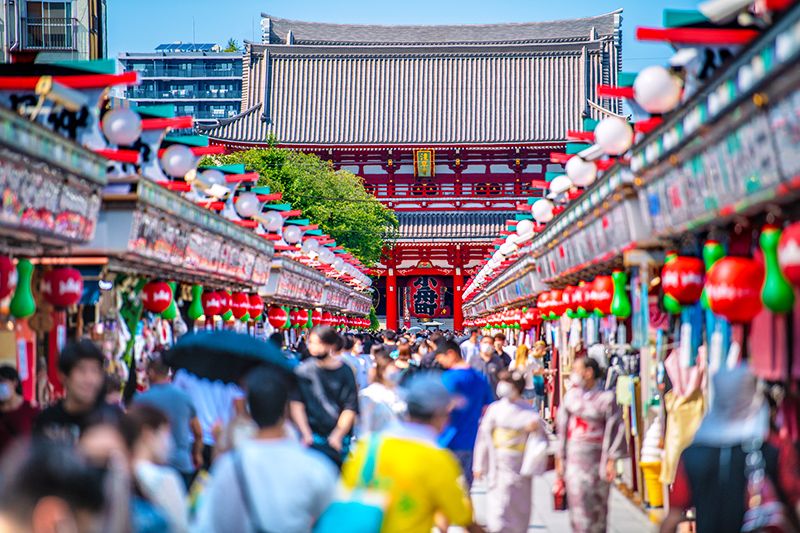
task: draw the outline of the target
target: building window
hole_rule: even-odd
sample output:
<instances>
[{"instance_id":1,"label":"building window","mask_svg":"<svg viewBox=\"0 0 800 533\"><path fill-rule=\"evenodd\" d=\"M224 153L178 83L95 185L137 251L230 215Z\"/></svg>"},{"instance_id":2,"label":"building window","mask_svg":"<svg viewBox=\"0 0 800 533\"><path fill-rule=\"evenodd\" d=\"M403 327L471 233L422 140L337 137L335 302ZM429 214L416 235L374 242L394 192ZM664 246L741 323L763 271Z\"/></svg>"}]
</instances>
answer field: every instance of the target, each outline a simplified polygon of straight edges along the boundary
<instances>
[{"instance_id":1,"label":"building window","mask_svg":"<svg viewBox=\"0 0 800 533\"><path fill-rule=\"evenodd\" d=\"M23 46L27 48L40 49L73 49L75 45L75 33L77 28L72 17L72 1L64 1L28 0L26 4L26 17L23 21L24 30L23 35L24 41Z\"/></svg>"}]
</instances>

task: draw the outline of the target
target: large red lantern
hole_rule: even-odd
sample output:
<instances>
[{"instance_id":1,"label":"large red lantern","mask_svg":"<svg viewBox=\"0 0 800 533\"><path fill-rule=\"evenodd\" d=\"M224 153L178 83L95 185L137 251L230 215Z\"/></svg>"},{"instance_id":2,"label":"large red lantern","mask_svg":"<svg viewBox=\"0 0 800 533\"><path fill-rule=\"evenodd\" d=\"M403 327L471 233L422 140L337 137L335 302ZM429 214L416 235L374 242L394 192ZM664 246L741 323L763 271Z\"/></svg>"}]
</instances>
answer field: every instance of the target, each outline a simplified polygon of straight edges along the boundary
<instances>
[{"instance_id":1,"label":"large red lantern","mask_svg":"<svg viewBox=\"0 0 800 533\"><path fill-rule=\"evenodd\" d=\"M233 299L231 293L225 290L218 292L220 300L221 309L219 314L223 315L227 313L232 310L233 303Z\"/></svg>"},{"instance_id":2,"label":"large red lantern","mask_svg":"<svg viewBox=\"0 0 800 533\"><path fill-rule=\"evenodd\" d=\"M549 293L550 292L546 291L539 294L537 298L537 306L540 311L544 314L549 313L550 302L549 301Z\"/></svg>"},{"instance_id":3,"label":"large red lantern","mask_svg":"<svg viewBox=\"0 0 800 533\"><path fill-rule=\"evenodd\" d=\"M550 311L557 317L562 315L565 311L565 306L563 300L563 291L559 289L554 289L550 291L549 301L550 299Z\"/></svg>"},{"instance_id":4,"label":"large red lantern","mask_svg":"<svg viewBox=\"0 0 800 533\"><path fill-rule=\"evenodd\" d=\"M77 304L80 300L83 289L83 281L80 273L77 269L71 268L58 268L45 273L41 286L41 290L44 297L48 302L56 307L68 307Z\"/></svg>"},{"instance_id":5,"label":"large red lantern","mask_svg":"<svg viewBox=\"0 0 800 533\"><path fill-rule=\"evenodd\" d=\"M577 304L574 298L574 296L578 290L578 287L570 285L563 289L562 296L566 313L570 316L577 311Z\"/></svg>"},{"instance_id":6,"label":"large red lantern","mask_svg":"<svg viewBox=\"0 0 800 533\"><path fill-rule=\"evenodd\" d=\"M161 281L150 281L142 289L141 297L144 308L153 313L159 314L165 311L171 304L173 297L173 293L171 288L168 283Z\"/></svg>"},{"instance_id":7,"label":"large red lantern","mask_svg":"<svg viewBox=\"0 0 800 533\"><path fill-rule=\"evenodd\" d=\"M218 292L211 291L202 293L201 300L205 316L209 319L216 315L222 314L222 298Z\"/></svg>"},{"instance_id":8,"label":"large red lantern","mask_svg":"<svg viewBox=\"0 0 800 533\"><path fill-rule=\"evenodd\" d=\"M707 274L705 288L710 309L715 313L734 323L748 323L762 310L761 289L764 281L765 273L763 265L754 259L742 257L724 257L715 263Z\"/></svg>"},{"instance_id":9,"label":"large red lantern","mask_svg":"<svg viewBox=\"0 0 800 533\"><path fill-rule=\"evenodd\" d=\"M322 318L321 325L324 326L329 327L333 326L334 317L333 317L332 313L326 311L322 313Z\"/></svg>"},{"instance_id":10,"label":"large red lantern","mask_svg":"<svg viewBox=\"0 0 800 533\"><path fill-rule=\"evenodd\" d=\"M309 315L308 310L304 309L298 309L295 314L292 325L301 328L305 327L307 324L309 319Z\"/></svg>"},{"instance_id":11,"label":"large red lantern","mask_svg":"<svg viewBox=\"0 0 800 533\"><path fill-rule=\"evenodd\" d=\"M800 287L800 222L795 222L784 229L781 235L778 248L778 261L782 271L786 278L796 287Z\"/></svg>"},{"instance_id":12,"label":"large red lantern","mask_svg":"<svg viewBox=\"0 0 800 533\"><path fill-rule=\"evenodd\" d=\"M664 293L672 297L682 305L692 305L698 302L702 293L705 274L704 262L699 258L687 256L679 256L666 263L662 269L661 280Z\"/></svg>"},{"instance_id":13,"label":"large red lantern","mask_svg":"<svg viewBox=\"0 0 800 533\"><path fill-rule=\"evenodd\" d=\"M597 276L591 285L591 304L594 309L605 315L611 314L611 308L614 292L614 284L611 276Z\"/></svg>"},{"instance_id":14,"label":"large red lantern","mask_svg":"<svg viewBox=\"0 0 800 533\"><path fill-rule=\"evenodd\" d=\"M312 311L311 316L311 322L313 327L317 326L322 325L323 321L323 313L319 310L314 310Z\"/></svg>"},{"instance_id":15,"label":"large red lantern","mask_svg":"<svg viewBox=\"0 0 800 533\"><path fill-rule=\"evenodd\" d=\"M288 318L288 314L284 308L277 306L271 306L268 311L267 315L268 321L271 326L276 329L285 329Z\"/></svg>"},{"instance_id":16,"label":"large red lantern","mask_svg":"<svg viewBox=\"0 0 800 533\"><path fill-rule=\"evenodd\" d=\"M249 302L249 313L251 318L255 319L259 317L263 314L264 304L263 299L257 294L250 294L248 298Z\"/></svg>"},{"instance_id":17,"label":"large red lantern","mask_svg":"<svg viewBox=\"0 0 800 533\"><path fill-rule=\"evenodd\" d=\"M234 318L239 319L243 318L247 314L249 313L250 307L250 303L248 295L243 292L236 292L232 294L232 301L231 310Z\"/></svg>"},{"instance_id":18,"label":"large red lantern","mask_svg":"<svg viewBox=\"0 0 800 533\"><path fill-rule=\"evenodd\" d=\"M0 299L6 298L8 296L13 292L16 287L18 279L17 272L12 259L7 256L0 256Z\"/></svg>"}]
</instances>

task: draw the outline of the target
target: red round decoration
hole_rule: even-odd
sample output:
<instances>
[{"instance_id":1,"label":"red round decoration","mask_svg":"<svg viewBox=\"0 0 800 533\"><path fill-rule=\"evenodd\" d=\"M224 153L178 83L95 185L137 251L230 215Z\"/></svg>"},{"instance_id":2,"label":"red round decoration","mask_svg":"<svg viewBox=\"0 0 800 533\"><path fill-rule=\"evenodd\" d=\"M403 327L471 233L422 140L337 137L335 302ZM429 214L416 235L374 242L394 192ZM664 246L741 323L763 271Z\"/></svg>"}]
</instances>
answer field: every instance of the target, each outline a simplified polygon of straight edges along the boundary
<instances>
[{"instance_id":1,"label":"red round decoration","mask_svg":"<svg viewBox=\"0 0 800 533\"><path fill-rule=\"evenodd\" d=\"M209 319L216 315L222 314L222 299L219 293L212 291L202 293L201 300L205 316Z\"/></svg>"},{"instance_id":2,"label":"red round decoration","mask_svg":"<svg viewBox=\"0 0 800 533\"><path fill-rule=\"evenodd\" d=\"M144 286L142 290L141 297L144 308L153 313L163 313L170 305L173 298L173 293L171 288L168 283L161 281L151 281Z\"/></svg>"},{"instance_id":3,"label":"red round decoration","mask_svg":"<svg viewBox=\"0 0 800 533\"><path fill-rule=\"evenodd\" d=\"M298 309L295 316L298 325L297 327L303 328L307 325L309 318L309 314L308 310L304 309Z\"/></svg>"},{"instance_id":4,"label":"red round decoration","mask_svg":"<svg viewBox=\"0 0 800 533\"><path fill-rule=\"evenodd\" d=\"M546 291L539 294L537 298L537 307L544 313L548 313L550 304L549 297L549 293L550 292Z\"/></svg>"},{"instance_id":5,"label":"red round decoration","mask_svg":"<svg viewBox=\"0 0 800 533\"><path fill-rule=\"evenodd\" d=\"M13 292L16 287L18 278L16 269L12 259L7 256L0 256L0 299L6 298L8 296Z\"/></svg>"},{"instance_id":6,"label":"red round decoration","mask_svg":"<svg viewBox=\"0 0 800 533\"><path fill-rule=\"evenodd\" d=\"M251 318L254 319L258 317L263 314L264 304L263 299L257 294L250 294L248 298L249 302L249 313Z\"/></svg>"},{"instance_id":7,"label":"red round decoration","mask_svg":"<svg viewBox=\"0 0 800 533\"><path fill-rule=\"evenodd\" d=\"M563 300L563 291L558 289L554 289L550 291L550 310L557 316L561 316L565 311L565 306Z\"/></svg>"},{"instance_id":8,"label":"red round decoration","mask_svg":"<svg viewBox=\"0 0 800 533\"><path fill-rule=\"evenodd\" d=\"M223 315L232 310L233 303L233 299L231 293L225 290L218 292L219 297L220 301L221 309L219 314Z\"/></svg>"},{"instance_id":9,"label":"red round decoration","mask_svg":"<svg viewBox=\"0 0 800 533\"><path fill-rule=\"evenodd\" d=\"M333 315L329 312L322 312L322 316L321 325L329 327L333 325L333 321L334 319Z\"/></svg>"},{"instance_id":10,"label":"red round decoration","mask_svg":"<svg viewBox=\"0 0 800 533\"><path fill-rule=\"evenodd\" d=\"M592 308L598 310L605 315L611 314L611 308L614 292L614 284L611 276L597 276L591 285L591 304Z\"/></svg>"},{"instance_id":11,"label":"red round decoration","mask_svg":"<svg viewBox=\"0 0 800 533\"><path fill-rule=\"evenodd\" d=\"M48 302L56 307L68 307L77 304L80 300L83 289L83 281L80 273L77 269L71 268L58 268L45 273L41 286L41 290L44 297Z\"/></svg>"},{"instance_id":12,"label":"red round decoration","mask_svg":"<svg viewBox=\"0 0 800 533\"><path fill-rule=\"evenodd\" d=\"M761 289L764 281L765 273L763 265L754 259L741 257L724 257L715 263L707 274L705 287L710 309L715 313L734 323L748 323L762 310Z\"/></svg>"},{"instance_id":13,"label":"red round decoration","mask_svg":"<svg viewBox=\"0 0 800 533\"><path fill-rule=\"evenodd\" d=\"M577 304L574 299L574 296L578 289L579 288L575 286L569 285L563 289L562 296L565 308L565 312L573 312L577 311Z\"/></svg>"},{"instance_id":14,"label":"red round decoration","mask_svg":"<svg viewBox=\"0 0 800 533\"><path fill-rule=\"evenodd\" d=\"M319 310L314 309L311 314L311 318L312 326L315 327L321 325L323 321L323 313Z\"/></svg>"},{"instance_id":15,"label":"red round decoration","mask_svg":"<svg viewBox=\"0 0 800 533\"><path fill-rule=\"evenodd\" d=\"M268 311L267 315L268 321L271 326L276 329L281 329L285 328L288 317L286 310L281 307L277 306L271 306Z\"/></svg>"},{"instance_id":16,"label":"red round decoration","mask_svg":"<svg viewBox=\"0 0 800 533\"><path fill-rule=\"evenodd\" d=\"M800 287L800 222L795 222L784 229L781 235L778 248L778 258L779 264L783 273L790 282L796 287Z\"/></svg>"},{"instance_id":17,"label":"red round decoration","mask_svg":"<svg viewBox=\"0 0 800 533\"><path fill-rule=\"evenodd\" d=\"M234 318L240 319L250 312L250 303L248 295L243 292L237 292L232 294L232 303L231 308Z\"/></svg>"},{"instance_id":18,"label":"red round decoration","mask_svg":"<svg viewBox=\"0 0 800 533\"><path fill-rule=\"evenodd\" d=\"M661 275L661 280L664 293L674 298L682 305L692 305L698 302L701 296L703 288L705 273L704 263L700 258L687 256L678 256L664 265Z\"/></svg>"}]
</instances>

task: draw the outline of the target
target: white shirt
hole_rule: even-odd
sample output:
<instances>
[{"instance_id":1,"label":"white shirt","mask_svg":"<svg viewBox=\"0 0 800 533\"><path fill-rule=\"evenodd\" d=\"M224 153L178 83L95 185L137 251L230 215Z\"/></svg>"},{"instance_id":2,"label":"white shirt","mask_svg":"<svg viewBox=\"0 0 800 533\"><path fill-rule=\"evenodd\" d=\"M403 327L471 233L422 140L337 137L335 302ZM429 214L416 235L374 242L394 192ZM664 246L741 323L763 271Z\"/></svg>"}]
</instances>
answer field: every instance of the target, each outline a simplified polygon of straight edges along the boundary
<instances>
[{"instance_id":1,"label":"white shirt","mask_svg":"<svg viewBox=\"0 0 800 533\"><path fill-rule=\"evenodd\" d=\"M525 389L530 390L534 389L533 380L533 375L535 372L543 369L543 359L529 356L527 360L525 368L521 369L516 368L516 359L512 359L511 363L509 366L509 371L518 371L522 372L525 378Z\"/></svg>"},{"instance_id":2,"label":"white shirt","mask_svg":"<svg viewBox=\"0 0 800 533\"><path fill-rule=\"evenodd\" d=\"M251 509L259 528L274 532L289 533L308 533L316 521L332 500L339 474L332 462L317 452L307 449L291 439L244 441L236 453L240 454L242 470L250 500ZM200 497L197 519L191 531L200 533L247 533L255 531L243 499L243 491L236 473L232 452L219 457L212 467L210 481Z\"/></svg>"},{"instance_id":3,"label":"white shirt","mask_svg":"<svg viewBox=\"0 0 800 533\"><path fill-rule=\"evenodd\" d=\"M173 468L139 460L135 465L135 473L138 483L149 500L162 511L170 523L171 531L175 533L184 533L189 530L186 493L184 482Z\"/></svg>"},{"instance_id":4,"label":"white shirt","mask_svg":"<svg viewBox=\"0 0 800 533\"><path fill-rule=\"evenodd\" d=\"M216 423L225 428L234 415L234 401L244 397L243 391L234 384L227 384L220 381L212 381L198 377L181 369L176 372L172 383L189 395L194 405L202 428L204 444L211 445L215 444L212 431Z\"/></svg>"},{"instance_id":5,"label":"white shirt","mask_svg":"<svg viewBox=\"0 0 800 533\"><path fill-rule=\"evenodd\" d=\"M358 434L362 435L373 432L381 431L393 423L398 421L400 416L405 411L405 404L394 390L380 383L373 383L359 393L359 417Z\"/></svg>"},{"instance_id":6,"label":"white shirt","mask_svg":"<svg viewBox=\"0 0 800 533\"><path fill-rule=\"evenodd\" d=\"M469 363L471 358L475 356L479 355L480 351L479 342L473 342L470 338L461 343L460 348L462 357L465 361Z\"/></svg>"}]
</instances>

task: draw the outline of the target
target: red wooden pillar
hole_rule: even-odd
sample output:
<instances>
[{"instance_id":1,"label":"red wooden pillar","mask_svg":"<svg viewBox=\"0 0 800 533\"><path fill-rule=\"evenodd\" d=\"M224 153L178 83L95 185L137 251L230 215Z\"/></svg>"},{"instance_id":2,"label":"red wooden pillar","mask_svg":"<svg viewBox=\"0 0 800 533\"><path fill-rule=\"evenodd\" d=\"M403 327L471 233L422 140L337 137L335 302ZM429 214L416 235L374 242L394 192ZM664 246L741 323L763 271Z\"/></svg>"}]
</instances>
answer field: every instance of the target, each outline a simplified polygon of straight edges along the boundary
<instances>
[{"instance_id":1,"label":"red wooden pillar","mask_svg":"<svg viewBox=\"0 0 800 533\"><path fill-rule=\"evenodd\" d=\"M398 328L398 308L397 285L397 279L394 268L390 267L387 272L386 285L386 328L391 329L396 331Z\"/></svg>"},{"instance_id":2,"label":"red wooden pillar","mask_svg":"<svg viewBox=\"0 0 800 533\"><path fill-rule=\"evenodd\" d=\"M456 268L455 273L453 276L453 304L454 308L453 312L454 322L454 330L458 331L463 328L463 318L462 301L464 280L463 279L463 275L460 268Z\"/></svg>"}]
</instances>

